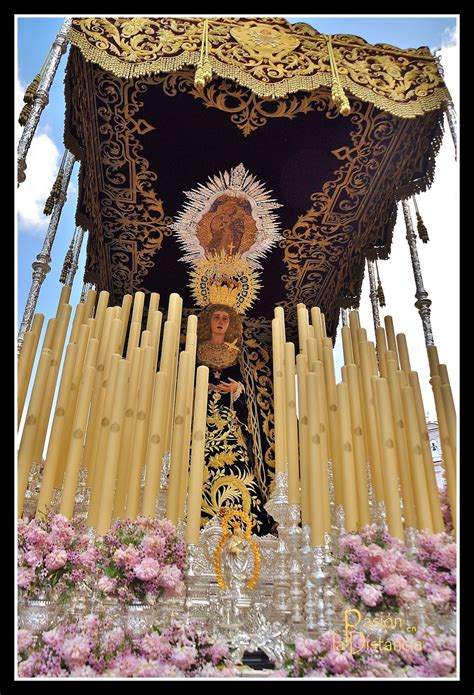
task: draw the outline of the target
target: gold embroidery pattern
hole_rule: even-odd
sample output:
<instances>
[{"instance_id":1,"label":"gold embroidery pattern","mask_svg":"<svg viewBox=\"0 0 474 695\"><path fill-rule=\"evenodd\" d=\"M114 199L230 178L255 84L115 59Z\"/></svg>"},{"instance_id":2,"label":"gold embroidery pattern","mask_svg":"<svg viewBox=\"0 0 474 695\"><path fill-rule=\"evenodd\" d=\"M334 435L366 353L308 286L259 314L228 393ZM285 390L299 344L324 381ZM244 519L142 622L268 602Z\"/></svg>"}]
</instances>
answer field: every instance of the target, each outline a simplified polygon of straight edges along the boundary
<instances>
[{"instance_id":1,"label":"gold embroidery pattern","mask_svg":"<svg viewBox=\"0 0 474 695\"><path fill-rule=\"evenodd\" d=\"M107 279L100 284L101 289L107 289L112 293L111 301L120 301L123 294L143 289L141 282L154 265L154 255L161 247L164 237L171 235L171 218L165 216L162 203L152 188L158 176L149 169L149 162L140 154L141 146L138 136L153 127L135 116L142 105L140 94L148 88L138 80L124 81L97 69L84 71L78 68L78 54L72 56L71 78L79 83L84 75L86 82L81 91L74 89L71 95L75 113L80 113L85 104L78 102L83 89L89 101L89 113L99 112L101 119L100 133L91 132L81 140L99 148L92 151L87 146L83 166L87 172L94 171L94 176L88 182L84 195L86 210L91 209L92 200L100 198L100 214L97 220L97 210L92 220L87 213L82 215L80 223L86 228L102 231L94 235L101 245L100 264L108 269ZM97 121L89 127L97 128Z\"/></svg>"},{"instance_id":2,"label":"gold embroidery pattern","mask_svg":"<svg viewBox=\"0 0 474 695\"><path fill-rule=\"evenodd\" d=\"M233 410L222 404L221 394L214 391L209 399L205 451L205 460L208 462L204 470L201 525L205 524L210 516L218 514L220 509L230 505L250 514L257 529L262 523L251 513L251 509L255 512L261 509L261 501L255 476L249 469L250 464L247 452L247 447L241 427Z\"/></svg>"},{"instance_id":3,"label":"gold embroidery pattern","mask_svg":"<svg viewBox=\"0 0 474 695\"><path fill-rule=\"evenodd\" d=\"M247 87L259 96L276 98L298 91L311 91L322 86L330 87L332 80L327 38L306 24L292 24L281 18L209 18L209 61L213 73ZM120 77L127 78L179 70L185 65L198 66L204 19L197 18L75 18L69 32L69 40L81 50L85 58ZM402 118L413 118L426 112L440 108L450 97L438 72L436 63L428 48L402 50L385 44L370 45L361 38L349 35L332 35L331 40L341 86L354 96Z\"/></svg>"}]
</instances>

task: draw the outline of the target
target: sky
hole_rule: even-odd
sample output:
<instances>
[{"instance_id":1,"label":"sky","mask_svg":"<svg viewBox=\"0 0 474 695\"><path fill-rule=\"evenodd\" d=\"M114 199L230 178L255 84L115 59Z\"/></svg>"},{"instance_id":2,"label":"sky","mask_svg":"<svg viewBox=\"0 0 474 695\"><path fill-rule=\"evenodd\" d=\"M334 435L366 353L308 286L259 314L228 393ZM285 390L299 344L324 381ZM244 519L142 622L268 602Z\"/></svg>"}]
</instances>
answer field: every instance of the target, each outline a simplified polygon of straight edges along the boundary
<instances>
[{"instance_id":1,"label":"sky","mask_svg":"<svg viewBox=\"0 0 474 695\"><path fill-rule=\"evenodd\" d=\"M459 218L458 165L455 160L452 138L447 127L437 161L434 182L430 190L417 196L418 206L431 240L428 244L417 243L425 288L431 300L431 321L440 361L447 364L456 404L459 391ZM62 58L50 92L49 104L44 110L27 157L26 181L16 190L17 225L16 230L16 304L17 330L21 322L32 278L32 263L41 249L49 220L42 211L54 181L63 154L64 106L64 74L67 53ZM323 33L347 33L359 36L370 43L386 43L402 48L440 48L447 86L457 107L459 91L459 48L457 44L457 26L460 18L453 15L401 15L305 16L285 15L290 22L307 22ZM421 322L415 303L415 287L401 206L399 206L390 258L378 263L387 305L381 312L382 321L385 314L393 316L395 331L406 333L413 369L419 372L425 407L430 420L436 420ZM23 93L40 68L64 19L58 16L17 16L15 23L15 45L17 49L15 123L23 104ZM42 341L47 320L55 315L60 289L59 277L64 259L75 228L74 218L77 201L79 163L76 162L52 251L51 269L42 286L36 310L45 315ZM369 340L375 339L366 271L360 305L361 325L367 329ZM70 301L74 309L79 300L82 287L87 237L86 233ZM343 361L339 330L335 348L335 362L338 382ZM16 125L16 143L21 135L21 127Z\"/></svg>"}]
</instances>

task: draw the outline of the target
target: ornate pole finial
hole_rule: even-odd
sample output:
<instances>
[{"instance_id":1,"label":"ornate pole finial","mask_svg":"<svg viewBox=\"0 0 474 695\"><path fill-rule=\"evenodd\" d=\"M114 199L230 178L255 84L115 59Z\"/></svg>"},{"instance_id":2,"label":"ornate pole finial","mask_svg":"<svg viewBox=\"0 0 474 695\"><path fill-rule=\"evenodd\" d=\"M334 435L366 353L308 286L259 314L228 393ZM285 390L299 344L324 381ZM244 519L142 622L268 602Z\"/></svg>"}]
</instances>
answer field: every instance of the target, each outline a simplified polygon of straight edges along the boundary
<instances>
[{"instance_id":1,"label":"ornate pole finial","mask_svg":"<svg viewBox=\"0 0 474 695\"><path fill-rule=\"evenodd\" d=\"M44 64L38 86L33 94L35 80L31 83L28 97L32 100L27 103L28 107L20 118L25 121L23 131L18 146L17 155L18 175L18 185L26 179L26 157L43 110L49 101L49 91L62 55L65 51L68 43L67 36L73 18L66 18L53 43Z\"/></svg>"},{"instance_id":2,"label":"ornate pole finial","mask_svg":"<svg viewBox=\"0 0 474 695\"><path fill-rule=\"evenodd\" d=\"M431 301L428 296L428 294L423 285L423 281L417 247L416 235L414 229L408 202L405 199L402 203L402 207L405 219L407 233L406 237L409 247L416 288L416 295L417 300L414 306L418 309L422 322L426 347L434 345L434 340L432 330L430 315L430 309Z\"/></svg>"}]
</instances>

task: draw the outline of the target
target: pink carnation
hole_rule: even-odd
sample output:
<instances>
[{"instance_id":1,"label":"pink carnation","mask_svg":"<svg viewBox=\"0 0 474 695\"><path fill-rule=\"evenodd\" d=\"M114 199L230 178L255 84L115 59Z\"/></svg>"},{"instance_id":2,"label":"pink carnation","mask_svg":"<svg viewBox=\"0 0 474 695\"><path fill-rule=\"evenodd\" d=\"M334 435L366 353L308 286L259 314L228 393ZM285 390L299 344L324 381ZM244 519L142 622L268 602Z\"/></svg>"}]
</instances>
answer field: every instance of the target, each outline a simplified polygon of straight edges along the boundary
<instances>
[{"instance_id":1,"label":"pink carnation","mask_svg":"<svg viewBox=\"0 0 474 695\"><path fill-rule=\"evenodd\" d=\"M360 597L363 602L368 606L372 607L378 604L382 600L383 596L380 590L371 585L365 584L360 593Z\"/></svg>"},{"instance_id":2,"label":"pink carnation","mask_svg":"<svg viewBox=\"0 0 474 695\"><path fill-rule=\"evenodd\" d=\"M98 586L99 590L106 594L112 594L116 586L116 579L105 576L102 576L98 582Z\"/></svg>"},{"instance_id":3,"label":"pink carnation","mask_svg":"<svg viewBox=\"0 0 474 695\"><path fill-rule=\"evenodd\" d=\"M87 660L91 650L91 646L88 639L81 635L79 635L65 640L62 646L61 651L62 657L67 665L67 666L71 668L83 666Z\"/></svg>"},{"instance_id":4,"label":"pink carnation","mask_svg":"<svg viewBox=\"0 0 474 695\"><path fill-rule=\"evenodd\" d=\"M18 568L18 584L19 588L24 589L28 589L31 584L35 578L35 573L33 569L29 568Z\"/></svg>"},{"instance_id":5,"label":"pink carnation","mask_svg":"<svg viewBox=\"0 0 474 695\"><path fill-rule=\"evenodd\" d=\"M63 549L54 549L51 553L46 556L45 561L45 565L48 570L53 571L58 569L62 567L66 564L67 560L67 552Z\"/></svg>"},{"instance_id":6,"label":"pink carnation","mask_svg":"<svg viewBox=\"0 0 474 695\"><path fill-rule=\"evenodd\" d=\"M454 654L448 651L433 651L428 658L428 668L433 676L447 676L455 670L456 662Z\"/></svg>"},{"instance_id":7,"label":"pink carnation","mask_svg":"<svg viewBox=\"0 0 474 695\"><path fill-rule=\"evenodd\" d=\"M397 574L390 574L382 579L382 584L387 594L397 596L402 591L407 588L408 584L405 578Z\"/></svg>"},{"instance_id":8,"label":"pink carnation","mask_svg":"<svg viewBox=\"0 0 474 695\"><path fill-rule=\"evenodd\" d=\"M194 664L197 657L197 652L194 646L184 646L182 647L176 647L172 650L171 655L171 661L174 665L183 670L190 668Z\"/></svg>"},{"instance_id":9,"label":"pink carnation","mask_svg":"<svg viewBox=\"0 0 474 695\"><path fill-rule=\"evenodd\" d=\"M154 579L158 576L160 569L160 565L156 559L152 558L145 558L141 563L135 566L134 571L136 577L144 581L148 581Z\"/></svg>"}]
</instances>

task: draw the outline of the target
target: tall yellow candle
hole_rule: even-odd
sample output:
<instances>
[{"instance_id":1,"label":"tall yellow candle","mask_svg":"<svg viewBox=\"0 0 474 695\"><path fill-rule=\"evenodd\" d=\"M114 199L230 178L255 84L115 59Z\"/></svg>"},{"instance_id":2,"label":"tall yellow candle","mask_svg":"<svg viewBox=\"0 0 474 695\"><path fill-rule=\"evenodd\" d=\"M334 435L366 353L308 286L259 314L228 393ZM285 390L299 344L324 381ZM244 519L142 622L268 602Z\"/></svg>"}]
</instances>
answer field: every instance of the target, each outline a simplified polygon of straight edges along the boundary
<instances>
[{"instance_id":1,"label":"tall yellow candle","mask_svg":"<svg viewBox=\"0 0 474 695\"><path fill-rule=\"evenodd\" d=\"M148 443L145 467L146 473L142 510L142 516L154 517L157 496L159 491L162 466L163 450L164 446L163 437L165 424L165 414L163 408L167 385L167 376L165 372L157 372L155 378L153 400L150 418L150 425L148 435Z\"/></svg>"},{"instance_id":2,"label":"tall yellow candle","mask_svg":"<svg viewBox=\"0 0 474 695\"><path fill-rule=\"evenodd\" d=\"M359 349L358 344L359 344L357 332L360 327L359 315L356 310L349 311L349 321L354 359L356 364L360 365L359 353Z\"/></svg>"},{"instance_id":3,"label":"tall yellow candle","mask_svg":"<svg viewBox=\"0 0 474 695\"><path fill-rule=\"evenodd\" d=\"M441 379L441 391L450 439L454 457L456 457L456 434L457 430L456 423L456 411L448 374L447 367L445 364L438 364L438 373Z\"/></svg>"},{"instance_id":4,"label":"tall yellow candle","mask_svg":"<svg viewBox=\"0 0 474 695\"><path fill-rule=\"evenodd\" d=\"M43 396L43 401L35 441L35 445L33 455L33 460L38 463L41 462L46 435L50 418L55 389L65 341L66 334L71 313L71 305L67 304L63 304L58 314L56 328L52 348L52 360Z\"/></svg>"},{"instance_id":5,"label":"tall yellow candle","mask_svg":"<svg viewBox=\"0 0 474 695\"><path fill-rule=\"evenodd\" d=\"M102 337L102 333L109 299L109 292L105 291L101 291L99 294L99 297L94 317L95 319L95 329L94 334L92 337L96 338L100 341Z\"/></svg>"},{"instance_id":6,"label":"tall yellow candle","mask_svg":"<svg viewBox=\"0 0 474 695\"><path fill-rule=\"evenodd\" d=\"M322 318L321 311L319 307L312 307L310 312L311 316L312 325L314 330L314 337L317 342L318 358L320 358L322 353L322 338L326 335L323 333L322 322Z\"/></svg>"},{"instance_id":7,"label":"tall yellow candle","mask_svg":"<svg viewBox=\"0 0 474 695\"><path fill-rule=\"evenodd\" d=\"M387 381L382 378L375 377L375 391L381 429L384 496L388 529L391 535L403 540L404 536L399 493L396 456L395 439L389 393Z\"/></svg>"},{"instance_id":8,"label":"tall yellow candle","mask_svg":"<svg viewBox=\"0 0 474 695\"><path fill-rule=\"evenodd\" d=\"M41 487L38 499L37 507L36 518L40 518L47 513L47 509L50 504L55 480L56 472L60 458L64 458L68 450L61 446L64 433L65 417L77 350L78 346L74 343L69 343L66 352L59 388L46 457L42 478Z\"/></svg>"},{"instance_id":9,"label":"tall yellow candle","mask_svg":"<svg viewBox=\"0 0 474 695\"><path fill-rule=\"evenodd\" d=\"M67 304L69 301L70 296L72 287L69 285L64 285L61 289L61 290L56 311L56 315L58 315L60 311L60 309L63 304Z\"/></svg>"},{"instance_id":10,"label":"tall yellow candle","mask_svg":"<svg viewBox=\"0 0 474 695\"><path fill-rule=\"evenodd\" d=\"M393 351L395 360L397 364L398 369L400 365L398 354L397 344L396 340L394 327L393 322L393 318L388 315L384 317L385 330L386 332L386 337L389 350Z\"/></svg>"},{"instance_id":11,"label":"tall yellow candle","mask_svg":"<svg viewBox=\"0 0 474 695\"><path fill-rule=\"evenodd\" d=\"M310 491L309 468L308 437L308 415L306 386L307 364L307 357L300 352L296 357L297 380L298 394L298 417L299 415L298 427L300 462L301 490L301 510L302 526L310 523Z\"/></svg>"},{"instance_id":12,"label":"tall yellow candle","mask_svg":"<svg viewBox=\"0 0 474 695\"><path fill-rule=\"evenodd\" d=\"M110 387L109 379L113 355L119 356L117 351L121 333L121 320L113 318L110 325L110 330L107 337L105 326L102 334L102 338L99 344L99 351L97 361L97 369L91 408L91 415L90 420L93 426L92 432L90 427L88 428L85 453L85 460L89 470L88 477L88 486L92 485L94 476L95 466L98 459L98 452L104 404L106 397L107 391ZM104 362L101 361L101 352L102 344L107 338L107 345L103 353L103 358ZM89 441L90 436L92 440L90 445Z\"/></svg>"},{"instance_id":13,"label":"tall yellow candle","mask_svg":"<svg viewBox=\"0 0 474 695\"><path fill-rule=\"evenodd\" d=\"M371 370L372 375L378 376L378 368L376 355L374 343L372 341L368 341L367 346L368 344L370 362Z\"/></svg>"},{"instance_id":14,"label":"tall yellow candle","mask_svg":"<svg viewBox=\"0 0 474 695\"><path fill-rule=\"evenodd\" d=\"M172 396L174 389L172 382L175 377L174 366L175 335L176 331L174 321L166 320L163 333L163 339L160 360L160 370L168 374L166 395L164 405L166 420L165 431L164 454L169 453L170 439L169 435L171 427L172 409L173 409Z\"/></svg>"},{"instance_id":15,"label":"tall yellow candle","mask_svg":"<svg viewBox=\"0 0 474 695\"><path fill-rule=\"evenodd\" d=\"M111 526L119 456L123 424L127 384L129 373L130 363L123 359L119 361L116 383L114 389L113 402L105 454L103 478L100 493L100 501L97 518L97 534L101 535L107 532Z\"/></svg>"},{"instance_id":16,"label":"tall yellow candle","mask_svg":"<svg viewBox=\"0 0 474 695\"><path fill-rule=\"evenodd\" d=\"M96 290L91 289L88 293L85 302L84 301L85 307L84 315L83 318L86 322L88 319L93 317L94 310L97 294Z\"/></svg>"},{"instance_id":17,"label":"tall yellow candle","mask_svg":"<svg viewBox=\"0 0 474 695\"><path fill-rule=\"evenodd\" d=\"M80 468L84 436L87 425L87 421L94 382L96 368L86 365L84 369L83 376L80 387L74 417L71 437L67 451L64 483L60 508L60 513L68 518L72 518Z\"/></svg>"},{"instance_id":18,"label":"tall yellow candle","mask_svg":"<svg viewBox=\"0 0 474 695\"><path fill-rule=\"evenodd\" d=\"M355 364L350 364L342 367L343 374L348 387L348 392L351 421L351 428L357 489L358 515L360 525L364 526L371 523L369 502L368 495L368 484L366 466L367 457L364 438L361 402L360 403L359 385L357 372L357 368Z\"/></svg>"},{"instance_id":19,"label":"tall yellow candle","mask_svg":"<svg viewBox=\"0 0 474 695\"><path fill-rule=\"evenodd\" d=\"M143 348L136 347L133 352L131 359L131 368L126 399L123 427L120 451L118 465L117 482L115 494L113 517L117 517L124 518L130 468L131 450L136 411L138 392L143 355Z\"/></svg>"},{"instance_id":20,"label":"tall yellow candle","mask_svg":"<svg viewBox=\"0 0 474 695\"><path fill-rule=\"evenodd\" d=\"M172 409L175 403L176 395L178 359L178 355L180 348L180 343L182 316L182 308L183 302L181 297L176 293L172 293L169 298L168 315L168 319L172 321L174 329L172 356L172 366L170 370L171 378L169 382L170 388L170 393L169 400L170 408L168 412L167 434L166 441L166 451L170 451L173 424L172 415Z\"/></svg>"},{"instance_id":21,"label":"tall yellow candle","mask_svg":"<svg viewBox=\"0 0 474 695\"><path fill-rule=\"evenodd\" d=\"M188 502L186 540L187 544L199 544L199 539L204 461L206 425L209 369L205 366L199 366L197 370L196 385L196 394L194 406L191 459L188 494Z\"/></svg>"},{"instance_id":22,"label":"tall yellow candle","mask_svg":"<svg viewBox=\"0 0 474 695\"><path fill-rule=\"evenodd\" d=\"M311 365L318 360L319 355L318 350L318 344L316 338L307 338L306 343L306 349L305 353L308 358L308 364Z\"/></svg>"},{"instance_id":23,"label":"tall yellow candle","mask_svg":"<svg viewBox=\"0 0 474 695\"><path fill-rule=\"evenodd\" d=\"M148 311L146 329L151 331L151 320L155 310L156 312L159 308L160 293L152 292L149 298Z\"/></svg>"},{"instance_id":24,"label":"tall yellow candle","mask_svg":"<svg viewBox=\"0 0 474 695\"><path fill-rule=\"evenodd\" d=\"M403 507L405 526L409 528L416 528L416 513L415 502L406 437L406 426L401 398L400 385L397 373L397 368L395 360L386 360L387 377L396 442L396 446L398 457L398 464L400 483L403 501Z\"/></svg>"},{"instance_id":25,"label":"tall yellow candle","mask_svg":"<svg viewBox=\"0 0 474 695\"><path fill-rule=\"evenodd\" d=\"M78 336L76 356L71 380L65 408L64 422L62 428L61 441L58 445L59 449L65 449L69 441L75 409L84 362L90 331L89 325L84 324L80 327ZM65 457L61 456L58 461L56 467L56 474L54 487L59 488L61 487L64 474L65 464ZM94 343L98 348L98 341L94 338Z\"/></svg>"},{"instance_id":26,"label":"tall yellow candle","mask_svg":"<svg viewBox=\"0 0 474 695\"><path fill-rule=\"evenodd\" d=\"M283 473L286 469L286 431L284 407L285 407L284 384L284 360L282 348L282 335L281 323L279 319L272 319L273 375L274 399L275 452L275 473Z\"/></svg>"},{"instance_id":27,"label":"tall yellow candle","mask_svg":"<svg viewBox=\"0 0 474 695\"><path fill-rule=\"evenodd\" d=\"M365 426L368 431L367 441L371 475L374 491L375 498L379 502L383 501L384 492L382 476L381 455L379 445L376 415L372 390L368 347L366 342L359 343L360 355L361 381L362 387L361 392L364 411L364 418Z\"/></svg>"},{"instance_id":28,"label":"tall yellow candle","mask_svg":"<svg viewBox=\"0 0 474 695\"><path fill-rule=\"evenodd\" d=\"M282 326L282 340L283 344L286 343L285 317L285 315L283 307L278 306L274 308L274 318L278 318L281 322Z\"/></svg>"},{"instance_id":29,"label":"tall yellow candle","mask_svg":"<svg viewBox=\"0 0 474 695\"><path fill-rule=\"evenodd\" d=\"M400 333L396 335L398 349L400 360L401 369L408 373L411 371L411 367L407 343L405 334Z\"/></svg>"},{"instance_id":30,"label":"tall yellow candle","mask_svg":"<svg viewBox=\"0 0 474 695\"><path fill-rule=\"evenodd\" d=\"M117 376L120 357L117 353L111 356L109 373L103 388L105 392L97 439L97 446L93 455L93 467L91 479L91 490L89 507L87 521L88 526L93 527L97 525L98 514L100 506L101 489L104 482L104 460L107 444L108 432L113 404L115 387Z\"/></svg>"},{"instance_id":31,"label":"tall yellow candle","mask_svg":"<svg viewBox=\"0 0 474 695\"><path fill-rule=\"evenodd\" d=\"M36 337L34 333L30 331L25 333L21 352L18 361L18 391L17 418L18 428L20 425L21 419L31 374L30 363L30 357L32 353L34 345L36 341Z\"/></svg>"},{"instance_id":32,"label":"tall yellow candle","mask_svg":"<svg viewBox=\"0 0 474 695\"><path fill-rule=\"evenodd\" d=\"M421 442L418 429L412 388L409 386L403 386L401 391L407 434L408 448L411 472L413 483L418 528L433 533L433 526L428 491L425 474L422 452Z\"/></svg>"},{"instance_id":33,"label":"tall yellow candle","mask_svg":"<svg viewBox=\"0 0 474 695\"><path fill-rule=\"evenodd\" d=\"M154 359L154 350L153 346L146 346L144 351L137 404L137 411L132 442L132 454L128 486L126 508L126 518L135 519L139 511L139 502L142 472L146 456L146 447L152 400L152 390L154 383L155 370Z\"/></svg>"},{"instance_id":34,"label":"tall yellow candle","mask_svg":"<svg viewBox=\"0 0 474 695\"><path fill-rule=\"evenodd\" d=\"M140 341L140 347L144 348L151 345L151 331L142 331Z\"/></svg>"},{"instance_id":35,"label":"tall yellow candle","mask_svg":"<svg viewBox=\"0 0 474 695\"><path fill-rule=\"evenodd\" d=\"M337 392L340 435L340 449L341 471L343 495L344 517L344 526L347 531L351 532L357 530L359 516L357 498L357 486L353 451L352 432L348 394L348 386L344 383L339 383L336 387Z\"/></svg>"},{"instance_id":36,"label":"tall yellow candle","mask_svg":"<svg viewBox=\"0 0 474 695\"><path fill-rule=\"evenodd\" d=\"M327 399L326 392L324 366L322 361L319 360L312 364L312 369L317 375L317 395L319 406L319 430L321 454L322 474L322 492L323 514L324 530L331 534L330 498L329 495L329 452L328 448L329 440L329 433Z\"/></svg>"},{"instance_id":37,"label":"tall yellow candle","mask_svg":"<svg viewBox=\"0 0 474 695\"><path fill-rule=\"evenodd\" d=\"M35 336L35 341L32 352L30 356L30 361L29 372L31 372L36 354L37 348L41 334L44 321L44 314L34 314L32 325L30 330Z\"/></svg>"},{"instance_id":38,"label":"tall yellow candle","mask_svg":"<svg viewBox=\"0 0 474 695\"><path fill-rule=\"evenodd\" d=\"M21 440L18 455L18 516L21 517L23 512L24 497L28 486L28 482L33 456L36 433L39 421L40 413L43 400L43 396L52 359L52 350L46 349L41 352L29 402Z\"/></svg>"},{"instance_id":39,"label":"tall yellow candle","mask_svg":"<svg viewBox=\"0 0 474 695\"><path fill-rule=\"evenodd\" d=\"M145 296L144 292L139 291L135 293L134 298L133 305L131 322L135 322L140 324L141 327L143 312Z\"/></svg>"},{"instance_id":40,"label":"tall yellow candle","mask_svg":"<svg viewBox=\"0 0 474 695\"><path fill-rule=\"evenodd\" d=\"M185 408L185 417L183 429L183 439L180 480L180 489L178 515L180 519L184 519L185 513L185 502L187 493L189 472L192 411L194 402L194 385L196 368L197 328L197 317L193 315L189 315L187 322L186 343L185 351L189 354L189 360L186 389L187 393Z\"/></svg>"},{"instance_id":41,"label":"tall yellow candle","mask_svg":"<svg viewBox=\"0 0 474 695\"><path fill-rule=\"evenodd\" d=\"M286 405L286 430L288 473L288 500L289 504L300 504L300 496L299 464L298 451L298 441L296 407L295 362L295 348L294 344L290 342L285 344L284 362L286 389L285 387Z\"/></svg>"},{"instance_id":42,"label":"tall yellow candle","mask_svg":"<svg viewBox=\"0 0 474 695\"><path fill-rule=\"evenodd\" d=\"M429 362L430 372L430 376L438 375L439 356L438 358L437 348L435 345L427 346L427 353Z\"/></svg>"},{"instance_id":43,"label":"tall yellow candle","mask_svg":"<svg viewBox=\"0 0 474 695\"><path fill-rule=\"evenodd\" d=\"M310 499L310 514L311 536L310 542L312 547L322 547L324 544L324 521L323 510L322 479L321 475L322 469L319 429L320 416L318 411L319 407L317 395L317 375L312 372L308 372L306 379L306 385L308 409L308 443L309 465Z\"/></svg>"},{"instance_id":44,"label":"tall yellow candle","mask_svg":"<svg viewBox=\"0 0 474 695\"><path fill-rule=\"evenodd\" d=\"M343 345L344 362L346 365L350 364L354 364L354 356L352 346L350 328L347 326L343 326L341 329L341 333Z\"/></svg>"},{"instance_id":45,"label":"tall yellow candle","mask_svg":"<svg viewBox=\"0 0 474 695\"><path fill-rule=\"evenodd\" d=\"M171 446L171 456L167 498L166 517L176 526L178 519L182 454L183 434L187 394L186 387L189 365L189 354L185 351L180 353L176 394L177 392L176 405L173 420L173 430Z\"/></svg>"},{"instance_id":46,"label":"tall yellow candle","mask_svg":"<svg viewBox=\"0 0 474 695\"><path fill-rule=\"evenodd\" d=\"M418 428L420 435L425 474L428 490L433 527L435 533L439 533L444 531L444 524L439 495L431 451L429 436L426 423L424 406L417 372L412 371L408 373L409 384L413 390L414 399Z\"/></svg>"},{"instance_id":47,"label":"tall yellow candle","mask_svg":"<svg viewBox=\"0 0 474 695\"><path fill-rule=\"evenodd\" d=\"M82 303L78 303L76 307L70 335L69 342L73 343L77 343L80 326L84 323L84 317L85 305Z\"/></svg>"},{"instance_id":48,"label":"tall yellow candle","mask_svg":"<svg viewBox=\"0 0 474 695\"><path fill-rule=\"evenodd\" d=\"M335 501L337 505L343 504L343 487L341 461L339 444L340 440L340 426L338 416L338 406L334 367L333 352L331 347L324 347L322 349L328 412L329 433L331 441L331 451L333 466L333 476Z\"/></svg>"},{"instance_id":49,"label":"tall yellow candle","mask_svg":"<svg viewBox=\"0 0 474 695\"><path fill-rule=\"evenodd\" d=\"M299 303L297 306L298 340L299 338L299 351L305 354L306 352L306 341L309 336L308 331L309 324L308 311L306 307L303 303Z\"/></svg>"},{"instance_id":50,"label":"tall yellow candle","mask_svg":"<svg viewBox=\"0 0 474 695\"><path fill-rule=\"evenodd\" d=\"M452 515L454 531L456 528L456 464L451 445L441 392L441 378L437 375L433 375L429 381L432 386L438 422L445 474L448 489L448 493Z\"/></svg>"}]
</instances>

